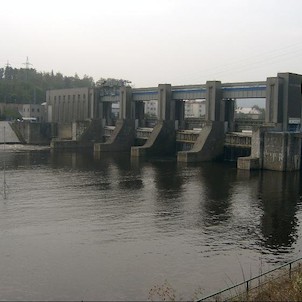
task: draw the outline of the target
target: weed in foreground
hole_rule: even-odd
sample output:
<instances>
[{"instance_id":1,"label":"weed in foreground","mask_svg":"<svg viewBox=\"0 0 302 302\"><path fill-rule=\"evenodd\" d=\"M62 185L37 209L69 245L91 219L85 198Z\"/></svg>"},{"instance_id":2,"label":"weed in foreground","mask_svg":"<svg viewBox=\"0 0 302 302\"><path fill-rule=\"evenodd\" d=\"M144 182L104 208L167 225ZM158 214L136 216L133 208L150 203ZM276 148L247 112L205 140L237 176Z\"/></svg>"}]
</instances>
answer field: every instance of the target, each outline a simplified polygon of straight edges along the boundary
<instances>
[{"instance_id":1,"label":"weed in foreground","mask_svg":"<svg viewBox=\"0 0 302 302\"><path fill-rule=\"evenodd\" d=\"M176 301L176 290L169 284L167 280L165 280L163 284L159 285L156 285L151 288L149 292L148 300L155 301Z\"/></svg>"}]
</instances>

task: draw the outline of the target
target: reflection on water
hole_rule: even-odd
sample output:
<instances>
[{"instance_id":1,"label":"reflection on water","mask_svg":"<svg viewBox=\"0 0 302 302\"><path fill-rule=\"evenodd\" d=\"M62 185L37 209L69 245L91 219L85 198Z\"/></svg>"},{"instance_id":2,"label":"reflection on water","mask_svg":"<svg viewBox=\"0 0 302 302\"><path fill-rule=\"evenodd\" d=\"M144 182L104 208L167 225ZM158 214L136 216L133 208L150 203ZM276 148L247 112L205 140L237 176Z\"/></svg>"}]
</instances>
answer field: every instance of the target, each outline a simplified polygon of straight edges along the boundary
<instances>
[{"instance_id":1,"label":"reflection on water","mask_svg":"<svg viewBox=\"0 0 302 302\"><path fill-rule=\"evenodd\" d=\"M231 194L232 184L236 178L236 169L231 167L229 168L225 167L224 169L217 165L213 164L206 164L201 171L200 179L202 183L205 188L204 195L202 198L204 201L203 206L201 212L204 212L205 223L209 225L212 224L219 224L229 219L231 214L230 208L231 204Z\"/></svg>"},{"instance_id":2,"label":"reflection on water","mask_svg":"<svg viewBox=\"0 0 302 302\"><path fill-rule=\"evenodd\" d=\"M265 266L262 270L301 256L301 181L300 172L284 173L269 171L238 171L234 165L221 163L178 164L173 160L143 162L129 159L129 154L110 154L95 158L90 153L58 152L42 150L31 152L0 152L0 162L6 161L8 183L10 187L8 200L0 202L0 241L0 284L1 300L147 300L150 287L167 279L185 299L190 299L195 289L202 287L206 293L226 287L228 279L234 282L242 280L242 268L246 275L258 273L261 264Z\"/></svg>"},{"instance_id":3,"label":"reflection on water","mask_svg":"<svg viewBox=\"0 0 302 302\"><path fill-rule=\"evenodd\" d=\"M261 218L261 230L264 238L263 243L266 248L280 252L281 247L290 248L297 239L297 225L298 223L296 215L297 210L297 206L300 201L300 172L285 173L266 171L261 176L259 190L260 205L263 210L263 214Z\"/></svg>"}]
</instances>

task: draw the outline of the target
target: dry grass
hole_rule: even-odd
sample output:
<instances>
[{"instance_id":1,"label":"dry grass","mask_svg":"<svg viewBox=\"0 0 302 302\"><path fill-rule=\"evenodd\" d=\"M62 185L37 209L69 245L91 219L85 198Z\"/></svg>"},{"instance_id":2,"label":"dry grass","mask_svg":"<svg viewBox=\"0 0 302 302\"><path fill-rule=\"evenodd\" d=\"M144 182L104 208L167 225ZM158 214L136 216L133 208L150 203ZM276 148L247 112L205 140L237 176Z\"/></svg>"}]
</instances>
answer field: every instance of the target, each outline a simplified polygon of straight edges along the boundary
<instances>
[{"instance_id":1,"label":"dry grass","mask_svg":"<svg viewBox=\"0 0 302 302\"><path fill-rule=\"evenodd\" d=\"M276 279L268 280L263 281L260 286L255 289L251 290L248 294L240 295L230 301L302 301L302 273L300 270L292 273L291 278L289 278L288 274L282 276Z\"/></svg>"},{"instance_id":2,"label":"dry grass","mask_svg":"<svg viewBox=\"0 0 302 302\"><path fill-rule=\"evenodd\" d=\"M165 280L165 281L163 284L154 286L150 289L149 294L148 300L155 301L176 301L176 290L169 284L167 280Z\"/></svg>"},{"instance_id":3,"label":"dry grass","mask_svg":"<svg viewBox=\"0 0 302 302\"><path fill-rule=\"evenodd\" d=\"M257 287L250 289L248 293L241 293L229 298L217 296L211 298L211 301L233 301L231 302L240 301L250 301L248 302L261 301L273 302L278 301L302 301L302 270L300 266L289 275L289 271L285 270L277 275L277 276L263 279ZM177 296L176 290L166 281L163 284L154 286L149 292L148 300L155 301L177 301L184 300ZM197 294L195 293L192 300L195 301L201 296L202 291L199 289Z\"/></svg>"}]
</instances>

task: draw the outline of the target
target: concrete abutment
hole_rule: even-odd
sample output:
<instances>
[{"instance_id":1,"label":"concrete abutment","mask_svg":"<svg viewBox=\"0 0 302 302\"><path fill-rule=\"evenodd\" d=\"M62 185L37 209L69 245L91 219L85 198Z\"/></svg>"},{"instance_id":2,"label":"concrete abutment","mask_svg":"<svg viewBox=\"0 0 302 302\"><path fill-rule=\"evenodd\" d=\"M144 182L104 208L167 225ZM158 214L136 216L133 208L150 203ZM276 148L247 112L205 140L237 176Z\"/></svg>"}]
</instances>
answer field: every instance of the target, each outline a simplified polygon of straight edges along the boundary
<instances>
[{"instance_id":1,"label":"concrete abutment","mask_svg":"<svg viewBox=\"0 0 302 302\"><path fill-rule=\"evenodd\" d=\"M266 110L265 121L268 127L261 127L254 132L252 138L252 143L251 156L246 158L239 158L237 162L238 169L263 169L281 171L290 171L299 170L301 165L301 129L302 106L302 75L287 73L278 73L277 77L267 78L266 87ZM292 127L297 131L297 127L301 128L297 132L292 131Z\"/></svg>"}]
</instances>

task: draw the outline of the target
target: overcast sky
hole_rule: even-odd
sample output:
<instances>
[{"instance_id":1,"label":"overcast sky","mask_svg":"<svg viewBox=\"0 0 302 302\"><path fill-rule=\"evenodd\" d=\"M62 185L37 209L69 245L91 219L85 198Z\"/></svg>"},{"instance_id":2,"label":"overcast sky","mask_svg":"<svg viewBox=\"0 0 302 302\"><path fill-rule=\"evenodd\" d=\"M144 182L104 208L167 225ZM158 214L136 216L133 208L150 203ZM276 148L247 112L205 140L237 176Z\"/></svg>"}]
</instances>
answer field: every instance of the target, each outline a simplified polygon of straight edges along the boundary
<instances>
[{"instance_id":1,"label":"overcast sky","mask_svg":"<svg viewBox=\"0 0 302 302\"><path fill-rule=\"evenodd\" d=\"M95 79L112 77L130 80L135 87L156 86L160 83L183 84L195 84L204 83L208 80L219 80L223 82L261 81L280 72L302 73L302 0L296 0L152 0L147 1L141 0L54 0L50 1L34 0L20 0L10 1L2 0L0 10L0 66L4 67L9 62L13 68L24 67L27 55L35 70L60 72L70 77L77 73L81 77L87 74Z\"/></svg>"}]
</instances>

